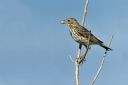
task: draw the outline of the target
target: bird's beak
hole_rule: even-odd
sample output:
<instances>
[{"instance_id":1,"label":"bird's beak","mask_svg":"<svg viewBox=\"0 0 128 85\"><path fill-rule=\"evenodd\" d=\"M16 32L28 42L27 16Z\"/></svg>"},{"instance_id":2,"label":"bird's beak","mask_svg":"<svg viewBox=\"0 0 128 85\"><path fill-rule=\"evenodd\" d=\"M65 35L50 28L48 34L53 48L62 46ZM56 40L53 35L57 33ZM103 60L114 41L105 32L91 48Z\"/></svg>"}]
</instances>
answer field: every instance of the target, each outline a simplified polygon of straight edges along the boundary
<instances>
[{"instance_id":1,"label":"bird's beak","mask_svg":"<svg viewBox=\"0 0 128 85\"><path fill-rule=\"evenodd\" d=\"M61 20L60 23L62 24L66 24L66 20Z\"/></svg>"}]
</instances>

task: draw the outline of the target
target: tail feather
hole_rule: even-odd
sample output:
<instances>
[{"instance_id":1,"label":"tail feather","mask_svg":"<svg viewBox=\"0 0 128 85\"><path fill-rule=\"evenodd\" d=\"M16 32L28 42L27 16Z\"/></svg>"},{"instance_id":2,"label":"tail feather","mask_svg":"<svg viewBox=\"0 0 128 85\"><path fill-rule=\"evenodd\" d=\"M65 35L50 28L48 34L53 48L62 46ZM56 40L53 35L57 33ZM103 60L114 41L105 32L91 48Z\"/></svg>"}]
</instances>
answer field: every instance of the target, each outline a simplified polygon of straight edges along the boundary
<instances>
[{"instance_id":1,"label":"tail feather","mask_svg":"<svg viewBox=\"0 0 128 85\"><path fill-rule=\"evenodd\" d=\"M109 51L112 51L112 49L104 44L103 43L99 45Z\"/></svg>"}]
</instances>

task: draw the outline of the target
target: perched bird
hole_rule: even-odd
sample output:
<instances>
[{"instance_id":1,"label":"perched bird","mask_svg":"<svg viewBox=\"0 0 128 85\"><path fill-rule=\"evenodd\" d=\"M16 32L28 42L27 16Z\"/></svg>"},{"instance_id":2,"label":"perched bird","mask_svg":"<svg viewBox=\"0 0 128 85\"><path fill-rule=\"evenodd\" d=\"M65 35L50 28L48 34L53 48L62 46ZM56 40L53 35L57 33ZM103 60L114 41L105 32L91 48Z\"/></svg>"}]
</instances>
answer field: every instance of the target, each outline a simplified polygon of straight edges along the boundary
<instances>
[{"instance_id":1,"label":"perched bird","mask_svg":"<svg viewBox=\"0 0 128 85\"><path fill-rule=\"evenodd\" d=\"M80 25L76 19L74 18L67 18L66 20L62 20L61 23L62 24L67 24L69 26L69 30L71 35L74 40L80 44L85 46L87 50L88 42L89 40L89 46L94 45L98 45L109 51L109 50L113 50L107 46L100 40L96 37L86 28Z\"/></svg>"}]
</instances>

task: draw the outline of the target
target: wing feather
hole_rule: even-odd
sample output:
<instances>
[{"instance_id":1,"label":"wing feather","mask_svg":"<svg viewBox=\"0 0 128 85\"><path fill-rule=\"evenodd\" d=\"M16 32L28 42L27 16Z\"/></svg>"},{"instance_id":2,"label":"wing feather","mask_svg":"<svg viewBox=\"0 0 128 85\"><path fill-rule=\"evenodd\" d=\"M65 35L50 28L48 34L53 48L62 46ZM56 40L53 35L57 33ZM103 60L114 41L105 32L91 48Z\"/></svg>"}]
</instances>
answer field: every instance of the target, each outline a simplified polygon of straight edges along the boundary
<instances>
[{"instance_id":1,"label":"wing feather","mask_svg":"<svg viewBox=\"0 0 128 85\"><path fill-rule=\"evenodd\" d=\"M80 35L86 38L89 38L90 35L91 39L90 37L90 42L96 43L94 44L100 43L104 43L102 41L97 38L91 33L91 37L90 34L90 31L84 27L82 26L77 28L78 30L79 35ZM94 41L95 41L96 42L94 42Z\"/></svg>"}]
</instances>

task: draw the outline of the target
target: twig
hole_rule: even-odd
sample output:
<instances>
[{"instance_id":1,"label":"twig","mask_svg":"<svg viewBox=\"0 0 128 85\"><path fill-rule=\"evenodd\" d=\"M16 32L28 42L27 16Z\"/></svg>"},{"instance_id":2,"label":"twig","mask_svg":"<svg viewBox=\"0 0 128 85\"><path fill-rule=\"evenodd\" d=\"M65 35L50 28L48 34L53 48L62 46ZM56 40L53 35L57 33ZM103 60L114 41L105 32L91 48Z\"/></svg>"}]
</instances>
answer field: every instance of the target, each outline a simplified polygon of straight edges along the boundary
<instances>
[{"instance_id":1,"label":"twig","mask_svg":"<svg viewBox=\"0 0 128 85\"><path fill-rule=\"evenodd\" d=\"M89 0L86 0L86 1L83 14L82 22L82 26L84 26L85 20L87 13L87 11Z\"/></svg>"},{"instance_id":2,"label":"twig","mask_svg":"<svg viewBox=\"0 0 128 85\"><path fill-rule=\"evenodd\" d=\"M77 61L80 59L81 50L82 46L83 45L79 44L79 48L77 54L77 56L75 62L75 77L76 85L79 85L79 66L80 62ZM84 25L87 12L88 2L88 0L86 0L85 6L83 14L82 25Z\"/></svg>"},{"instance_id":3,"label":"twig","mask_svg":"<svg viewBox=\"0 0 128 85\"><path fill-rule=\"evenodd\" d=\"M96 73L93 79L90 84L90 85L94 85L94 84L100 73L102 69L104 64L105 58L108 52L108 51L107 49L104 53L103 57L100 64L99 68ZM114 36L112 35L108 45L108 47L110 47L112 40Z\"/></svg>"},{"instance_id":4,"label":"twig","mask_svg":"<svg viewBox=\"0 0 128 85\"><path fill-rule=\"evenodd\" d=\"M72 57L73 56L69 55L70 60L74 63L75 62Z\"/></svg>"}]
</instances>

